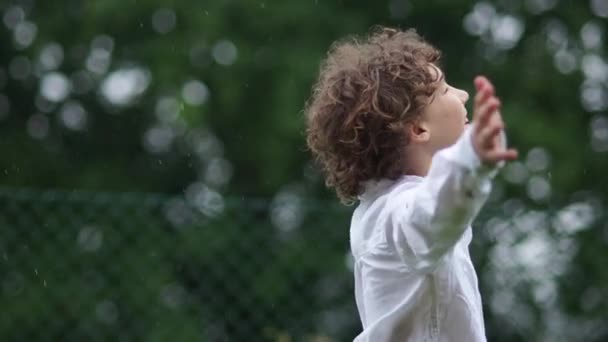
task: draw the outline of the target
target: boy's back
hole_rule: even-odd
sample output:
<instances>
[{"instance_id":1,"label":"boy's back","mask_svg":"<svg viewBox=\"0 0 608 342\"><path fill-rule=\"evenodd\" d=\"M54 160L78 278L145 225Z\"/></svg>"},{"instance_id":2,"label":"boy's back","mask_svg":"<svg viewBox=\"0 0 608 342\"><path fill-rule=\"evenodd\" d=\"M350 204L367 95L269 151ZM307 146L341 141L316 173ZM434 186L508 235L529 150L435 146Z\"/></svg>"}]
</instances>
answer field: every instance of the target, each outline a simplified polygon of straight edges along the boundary
<instances>
[{"instance_id":1,"label":"boy's back","mask_svg":"<svg viewBox=\"0 0 608 342\"><path fill-rule=\"evenodd\" d=\"M469 135L465 134L455 145L438 153L433 160L431 171L427 177L404 176L396 181L385 180L367 183L365 192L360 196L360 202L353 214L350 231L351 247L355 262L355 295L364 330L355 341L485 341L485 336L481 303L475 272L467 249L472 237L470 222L488 196L490 174L485 173L472 153Z\"/></svg>"}]
</instances>

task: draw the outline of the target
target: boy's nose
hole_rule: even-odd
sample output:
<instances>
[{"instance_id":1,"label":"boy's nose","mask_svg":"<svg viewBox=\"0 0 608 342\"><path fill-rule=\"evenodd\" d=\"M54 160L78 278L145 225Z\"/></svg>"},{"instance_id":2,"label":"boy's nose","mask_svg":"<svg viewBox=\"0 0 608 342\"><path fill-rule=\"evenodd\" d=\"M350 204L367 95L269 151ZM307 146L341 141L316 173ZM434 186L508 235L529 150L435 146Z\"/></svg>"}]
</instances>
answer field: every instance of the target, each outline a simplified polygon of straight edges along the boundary
<instances>
[{"instance_id":1,"label":"boy's nose","mask_svg":"<svg viewBox=\"0 0 608 342\"><path fill-rule=\"evenodd\" d=\"M459 97L460 97L462 102L465 103L468 101L469 97L469 93L463 90L459 89L459 93L460 93Z\"/></svg>"}]
</instances>

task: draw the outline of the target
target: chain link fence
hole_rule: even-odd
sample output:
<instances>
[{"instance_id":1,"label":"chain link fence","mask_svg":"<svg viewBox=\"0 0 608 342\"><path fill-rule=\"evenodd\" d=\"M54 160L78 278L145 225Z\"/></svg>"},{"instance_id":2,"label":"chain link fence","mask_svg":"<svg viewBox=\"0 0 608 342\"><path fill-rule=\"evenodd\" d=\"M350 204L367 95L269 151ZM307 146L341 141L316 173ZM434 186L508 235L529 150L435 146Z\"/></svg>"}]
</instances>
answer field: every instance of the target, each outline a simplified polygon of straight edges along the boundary
<instances>
[{"instance_id":1,"label":"chain link fence","mask_svg":"<svg viewBox=\"0 0 608 342\"><path fill-rule=\"evenodd\" d=\"M201 184L194 184L181 196L135 193L118 193L14 188L0 187L0 341L33 341L349 341L361 330L354 301L348 231L352 208L332 202L307 201L295 192L286 191L269 200L223 196ZM602 203L582 199L565 207L541 210L527 207L520 201L495 199L488 204L476 222L475 235L471 249L479 276L489 341L565 341L580 337L586 341L600 340L608 335L603 297L608 285L598 268L598 255L608 239Z\"/></svg>"},{"instance_id":2,"label":"chain link fence","mask_svg":"<svg viewBox=\"0 0 608 342\"><path fill-rule=\"evenodd\" d=\"M349 271L345 264L345 254L348 250L348 207L302 207L288 198L271 201L235 199L229 200L201 185L180 198L151 194L126 194L74 191L45 191L5 188L0 189L0 303L0 335L3 341L331 341L352 338L358 328Z\"/></svg>"}]
</instances>

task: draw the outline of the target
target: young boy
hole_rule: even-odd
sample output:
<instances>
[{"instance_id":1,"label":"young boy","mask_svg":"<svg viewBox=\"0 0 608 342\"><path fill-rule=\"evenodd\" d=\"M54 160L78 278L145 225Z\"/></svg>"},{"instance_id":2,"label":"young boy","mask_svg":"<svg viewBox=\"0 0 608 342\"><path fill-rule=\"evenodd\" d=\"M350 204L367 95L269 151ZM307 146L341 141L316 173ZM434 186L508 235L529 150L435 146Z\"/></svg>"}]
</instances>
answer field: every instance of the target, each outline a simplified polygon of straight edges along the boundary
<instances>
[{"instance_id":1,"label":"young boy","mask_svg":"<svg viewBox=\"0 0 608 342\"><path fill-rule=\"evenodd\" d=\"M470 225L490 193L492 179L498 166L517 157L516 150L504 148L503 124L499 111L500 103L490 82L484 77L476 77L473 122L469 124L465 107L469 94L447 84L438 64L440 53L414 32L383 28L373 32L364 40L347 40L334 44L322 66L319 78L306 109L308 146L325 171L327 185L333 188L344 203L360 202L353 213L350 231L350 245L354 257L355 297L364 331L354 341L454 341L473 342L486 340L480 296L476 276L468 250L472 235Z\"/></svg>"}]
</instances>

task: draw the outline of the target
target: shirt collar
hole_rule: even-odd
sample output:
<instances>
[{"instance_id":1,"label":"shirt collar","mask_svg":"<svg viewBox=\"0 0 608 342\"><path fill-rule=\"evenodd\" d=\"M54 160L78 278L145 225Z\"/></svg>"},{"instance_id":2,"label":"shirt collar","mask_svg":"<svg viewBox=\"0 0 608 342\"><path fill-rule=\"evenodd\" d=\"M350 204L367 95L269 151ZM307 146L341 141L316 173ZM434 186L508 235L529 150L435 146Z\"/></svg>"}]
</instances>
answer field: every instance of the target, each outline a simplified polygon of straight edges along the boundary
<instances>
[{"instance_id":1,"label":"shirt collar","mask_svg":"<svg viewBox=\"0 0 608 342\"><path fill-rule=\"evenodd\" d=\"M385 192L394 185L404 183L411 182L418 183L422 181L424 177L413 175L404 175L399 178L395 180L385 178L368 180L363 182L363 190L362 194L358 195L358 199L361 200L377 197L380 194Z\"/></svg>"}]
</instances>

